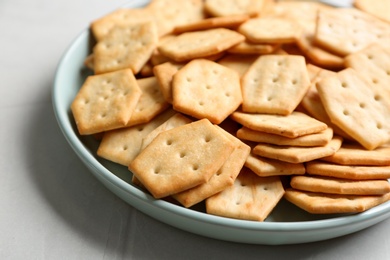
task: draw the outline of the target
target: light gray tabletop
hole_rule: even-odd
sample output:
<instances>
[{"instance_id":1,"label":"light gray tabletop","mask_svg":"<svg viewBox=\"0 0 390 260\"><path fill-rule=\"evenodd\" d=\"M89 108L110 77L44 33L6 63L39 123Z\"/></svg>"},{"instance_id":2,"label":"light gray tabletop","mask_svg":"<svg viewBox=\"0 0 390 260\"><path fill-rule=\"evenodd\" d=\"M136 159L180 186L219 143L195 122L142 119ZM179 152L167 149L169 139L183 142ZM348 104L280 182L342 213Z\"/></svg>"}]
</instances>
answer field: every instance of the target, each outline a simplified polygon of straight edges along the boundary
<instances>
[{"instance_id":1,"label":"light gray tabletop","mask_svg":"<svg viewBox=\"0 0 390 260\"><path fill-rule=\"evenodd\" d=\"M326 241L306 244L282 246L271 246L240 244L215 240L185 232L162 223L145 215L127 204L110 192L91 174L74 153L60 131L53 113L50 94L56 67L61 56L74 38L95 19L121 6L125 0L34 0L1 0L0 6L0 177L0 259L275 259L390 259L390 219L364 230L347 236Z\"/></svg>"}]
</instances>

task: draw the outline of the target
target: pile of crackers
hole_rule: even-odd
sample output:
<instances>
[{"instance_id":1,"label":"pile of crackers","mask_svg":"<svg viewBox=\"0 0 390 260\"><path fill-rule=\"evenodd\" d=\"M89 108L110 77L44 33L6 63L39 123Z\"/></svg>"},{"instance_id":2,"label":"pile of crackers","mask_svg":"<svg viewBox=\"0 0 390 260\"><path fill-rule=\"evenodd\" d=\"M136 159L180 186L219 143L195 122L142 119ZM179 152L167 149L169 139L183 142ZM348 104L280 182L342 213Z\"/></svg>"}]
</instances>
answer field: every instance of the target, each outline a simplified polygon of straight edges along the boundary
<instances>
[{"instance_id":1,"label":"pile of crackers","mask_svg":"<svg viewBox=\"0 0 390 260\"><path fill-rule=\"evenodd\" d=\"M362 4L349 8L337 8L311 1L236 0L152 0L148 5L140 8L122 8L91 22L91 32L96 42L91 55L86 58L85 65L94 72L87 78L70 106L80 135L93 135L100 143L96 155L129 168L133 183L157 199L165 199L189 208L203 202L207 213L225 217L249 220L264 221L282 198L313 214L356 213L365 211L390 199L390 89L390 23Z\"/></svg>"}]
</instances>

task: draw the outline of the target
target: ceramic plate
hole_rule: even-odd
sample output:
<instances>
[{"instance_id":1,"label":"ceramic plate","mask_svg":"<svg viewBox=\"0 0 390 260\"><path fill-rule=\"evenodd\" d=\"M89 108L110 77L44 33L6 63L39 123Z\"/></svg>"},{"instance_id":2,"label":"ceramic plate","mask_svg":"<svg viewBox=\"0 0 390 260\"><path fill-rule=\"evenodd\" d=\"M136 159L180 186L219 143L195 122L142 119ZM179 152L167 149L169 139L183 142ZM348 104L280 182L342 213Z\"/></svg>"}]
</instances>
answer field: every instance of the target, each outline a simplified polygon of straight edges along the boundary
<instances>
[{"instance_id":1,"label":"ceramic plate","mask_svg":"<svg viewBox=\"0 0 390 260\"><path fill-rule=\"evenodd\" d=\"M146 214L160 221L186 231L217 239L244 243L263 244L287 244L311 242L329 239L352 233L376 224L390 216L390 201L363 213L352 215L312 215L285 201L281 201L265 222L245 221L214 216L204 213L204 204L189 209L161 200L156 200L151 196L131 184L131 174L126 167L109 162L96 156L98 142L91 137L79 136L70 109L70 105L84 80L90 73L83 65L84 58L91 52L89 29L85 29L72 43L62 58L58 67L52 92L52 100L55 113L59 126L68 142L75 152L92 173L98 179L110 190L129 204ZM133 1L127 6L132 7L143 6L147 1Z\"/></svg>"}]
</instances>

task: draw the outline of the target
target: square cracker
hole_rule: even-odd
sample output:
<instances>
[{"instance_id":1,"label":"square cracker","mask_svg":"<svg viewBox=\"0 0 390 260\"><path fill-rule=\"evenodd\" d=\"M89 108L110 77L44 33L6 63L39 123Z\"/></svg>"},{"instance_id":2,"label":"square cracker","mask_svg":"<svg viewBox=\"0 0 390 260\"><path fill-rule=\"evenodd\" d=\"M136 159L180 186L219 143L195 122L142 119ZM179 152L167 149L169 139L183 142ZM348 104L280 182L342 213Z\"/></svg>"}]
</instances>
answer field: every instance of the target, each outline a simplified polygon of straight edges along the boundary
<instances>
[{"instance_id":1,"label":"square cracker","mask_svg":"<svg viewBox=\"0 0 390 260\"><path fill-rule=\"evenodd\" d=\"M208 181L215 172L223 165L234 149L235 145L213 125L206 118L189 124L183 125L161 133L130 163L129 169L148 191L156 198L162 198L194 187Z\"/></svg>"},{"instance_id":2,"label":"square cracker","mask_svg":"<svg viewBox=\"0 0 390 260\"><path fill-rule=\"evenodd\" d=\"M164 99L158 83L156 77L149 77L147 78L142 78L137 80L137 82L142 92L142 93L133 112L131 117L126 126L128 127L131 126L146 123L156 116L161 113L165 110L170 106L168 102Z\"/></svg>"},{"instance_id":3,"label":"square cracker","mask_svg":"<svg viewBox=\"0 0 390 260\"><path fill-rule=\"evenodd\" d=\"M242 108L243 112L256 113L262 113L288 115L296 108L309 88L310 82L304 57L296 55L262 55L255 61L243 77L242 82L243 101Z\"/></svg>"},{"instance_id":4,"label":"square cracker","mask_svg":"<svg viewBox=\"0 0 390 260\"><path fill-rule=\"evenodd\" d=\"M242 0L238 1L234 0L206 0L204 8L206 12L213 16L219 17L222 16L240 15L245 14L253 17L259 15L264 5L264 0Z\"/></svg>"},{"instance_id":5,"label":"square cracker","mask_svg":"<svg viewBox=\"0 0 390 260\"><path fill-rule=\"evenodd\" d=\"M290 183L291 187L298 190L331 194L359 195L380 195L385 194L390 192L390 183L386 180L355 180L335 178L330 177L318 176L312 176L304 175L302 176L292 176Z\"/></svg>"},{"instance_id":6,"label":"square cracker","mask_svg":"<svg viewBox=\"0 0 390 260\"><path fill-rule=\"evenodd\" d=\"M191 123L193 120L187 117L186 117L180 113L175 113L173 116L166 120L166 121L143 138L142 143L141 150L142 150L153 141L155 137L162 132L175 128L175 127Z\"/></svg>"},{"instance_id":7,"label":"square cracker","mask_svg":"<svg viewBox=\"0 0 390 260\"><path fill-rule=\"evenodd\" d=\"M303 163L292 163L284 162L279 160L271 159L259 156L251 153L248 157L245 163L245 166L253 171L253 172L262 177L280 175L300 175L305 174L306 171Z\"/></svg>"},{"instance_id":8,"label":"square cracker","mask_svg":"<svg viewBox=\"0 0 390 260\"><path fill-rule=\"evenodd\" d=\"M358 213L363 212L378 205L387 201L390 199L390 192L380 196L339 195L335 194L327 194L311 192L306 192L288 188L285 192L284 198L297 206L310 213L315 214L328 214L351 213Z\"/></svg>"},{"instance_id":9,"label":"square cracker","mask_svg":"<svg viewBox=\"0 0 390 260\"><path fill-rule=\"evenodd\" d=\"M282 183L279 176L262 177L258 176L248 169L244 167L236 179L233 185L219 193L206 199L206 209L207 213L220 216L240 219L260 221L264 221L283 196L284 190Z\"/></svg>"},{"instance_id":10,"label":"square cracker","mask_svg":"<svg viewBox=\"0 0 390 260\"><path fill-rule=\"evenodd\" d=\"M97 150L97 155L103 158L125 166L128 166L133 159L138 155L141 150L142 142L143 138L149 134L152 131L163 123L176 112L171 109L167 110L147 123L135 126L118 129L113 130L105 132Z\"/></svg>"},{"instance_id":11,"label":"square cracker","mask_svg":"<svg viewBox=\"0 0 390 260\"><path fill-rule=\"evenodd\" d=\"M275 44L288 43L295 43L300 36L302 31L300 26L293 20L288 19L284 18L270 17L262 17L248 20L238 27L238 31L246 37L249 42L256 43L271 43Z\"/></svg>"},{"instance_id":12,"label":"square cracker","mask_svg":"<svg viewBox=\"0 0 390 260\"><path fill-rule=\"evenodd\" d=\"M375 89L379 92L382 92L388 96L385 98L390 100L390 49L388 46L384 47L376 43L368 46L360 51L351 54L345 57L345 63L346 67L352 68L356 71L370 83L371 87Z\"/></svg>"},{"instance_id":13,"label":"square cracker","mask_svg":"<svg viewBox=\"0 0 390 260\"><path fill-rule=\"evenodd\" d=\"M141 95L141 91L131 70L127 69L104 74L89 76L85 81L71 104L71 108L79 133L83 135L98 133L114 129L123 127L127 124L138 101Z\"/></svg>"},{"instance_id":14,"label":"square cracker","mask_svg":"<svg viewBox=\"0 0 390 260\"><path fill-rule=\"evenodd\" d=\"M240 172L250 152L251 148L237 138L227 132L220 127L216 126L227 137L234 143L236 147L229 157L220 169L205 183L197 186L193 188L173 195L173 197L186 207L190 207L219 192L232 185Z\"/></svg>"},{"instance_id":15,"label":"square cracker","mask_svg":"<svg viewBox=\"0 0 390 260\"><path fill-rule=\"evenodd\" d=\"M175 61L179 62L186 61L197 58L203 58L215 54L220 53L245 40L245 37L237 32L226 28L217 28L215 29L210 29L201 31L189 32L183 33L171 39L170 39L158 46L158 51L162 54Z\"/></svg>"},{"instance_id":16,"label":"square cracker","mask_svg":"<svg viewBox=\"0 0 390 260\"><path fill-rule=\"evenodd\" d=\"M327 144L331 140L333 136L333 130L329 127L322 131L317 133L305 135L298 137L294 138L290 138L275 134L266 133L266 132L257 131L250 129L246 127L241 127L237 132L237 136L241 139L256 142L273 144L278 145L303 146L303 147L318 146L323 146Z\"/></svg>"},{"instance_id":17,"label":"square cracker","mask_svg":"<svg viewBox=\"0 0 390 260\"><path fill-rule=\"evenodd\" d=\"M175 27L173 32L177 34L185 32L202 30L216 28L234 28L238 26L249 19L249 16L245 14L241 14L243 15L234 15L222 17L212 17L204 19L183 25L180 25Z\"/></svg>"},{"instance_id":18,"label":"square cracker","mask_svg":"<svg viewBox=\"0 0 390 260\"><path fill-rule=\"evenodd\" d=\"M104 38L96 44L93 50L94 56L94 70L96 74L108 72L126 68L130 68L136 75L148 61L157 45L158 39L157 31L154 22L146 22L144 23L140 23L128 25L114 26Z\"/></svg>"},{"instance_id":19,"label":"square cracker","mask_svg":"<svg viewBox=\"0 0 390 260\"><path fill-rule=\"evenodd\" d=\"M255 154L268 158L275 159L287 162L294 163L301 163L311 161L317 159L334 154L340 147L342 143L342 138L338 136L334 136L332 140L328 144L324 146L310 147L282 146L273 145L261 143L255 146L252 151Z\"/></svg>"},{"instance_id":20,"label":"square cracker","mask_svg":"<svg viewBox=\"0 0 390 260\"><path fill-rule=\"evenodd\" d=\"M370 166L348 165L341 165L333 163L317 160L306 163L306 170L308 174L324 176L339 178L348 179L359 180L390 179L390 166Z\"/></svg>"},{"instance_id":21,"label":"square cracker","mask_svg":"<svg viewBox=\"0 0 390 260\"><path fill-rule=\"evenodd\" d=\"M172 103L173 99L172 94L172 83L173 77L179 69L183 67L186 64L180 63L170 62L167 62L160 64L153 67L153 71L156 78L159 84L160 89L163 95L163 96L168 103Z\"/></svg>"},{"instance_id":22,"label":"square cracker","mask_svg":"<svg viewBox=\"0 0 390 260\"><path fill-rule=\"evenodd\" d=\"M187 1L179 0L151 0L147 8L149 10L152 12L155 22L158 27L159 36L166 35L173 32L174 28L177 26L181 26L203 20L205 17L203 0L185 0Z\"/></svg>"},{"instance_id":23,"label":"square cracker","mask_svg":"<svg viewBox=\"0 0 390 260\"><path fill-rule=\"evenodd\" d=\"M358 144L354 143L344 143L338 151L334 154L330 156L322 158L322 160L339 164L346 165L373 165L377 166L384 165L390 165L390 145L385 145L381 146L373 150L368 150Z\"/></svg>"},{"instance_id":24,"label":"square cracker","mask_svg":"<svg viewBox=\"0 0 390 260\"><path fill-rule=\"evenodd\" d=\"M125 25L144 22L148 22L153 20L153 16L151 12L144 8L139 8L135 9L131 8L121 8L107 14L100 18L93 21L90 27L93 35L97 42L103 40L113 27L120 25L120 26Z\"/></svg>"},{"instance_id":25,"label":"square cracker","mask_svg":"<svg viewBox=\"0 0 390 260\"><path fill-rule=\"evenodd\" d=\"M349 68L337 73L336 75L325 78L317 83L317 90L323 105L332 122L361 144L367 149L371 150L389 141L390 135L389 136L390 126L388 120L390 116L390 106L383 94L374 90L359 76L357 72Z\"/></svg>"},{"instance_id":26,"label":"square cracker","mask_svg":"<svg viewBox=\"0 0 390 260\"><path fill-rule=\"evenodd\" d=\"M172 105L175 110L199 119L206 118L215 124L219 124L229 116L234 111L239 107L242 102L241 88L239 75L234 71L215 62L203 59L194 59L183 67L174 75L172 84L173 90L173 100Z\"/></svg>"},{"instance_id":27,"label":"square cracker","mask_svg":"<svg viewBox=\"0 0 390 260\"><path fill-rule=\"evenodd\" d=\"M301 112L295 111L288 116L265 114L253 114L237 111L231 114L231 118L246 127L250 129L278 135L290 138L294 138L305 135L317 133L327 129L327 125L322 122L315 119Z\"/></svg>"},{"instance_id":28,"label":"square cracker","mask_svg":"<svg viewBox=\"0 0 390 260\"><path fill-rule=\"evenodd\" d=\"M318 11L317 27L314 37L314 42L318 45L340 56L345 56L360 50L375 42L379 42L381 45L388 46L390 42L390 29L387 23L355 8L336 8L332 9L322 9Z\"/></svg>"}]
</instances>

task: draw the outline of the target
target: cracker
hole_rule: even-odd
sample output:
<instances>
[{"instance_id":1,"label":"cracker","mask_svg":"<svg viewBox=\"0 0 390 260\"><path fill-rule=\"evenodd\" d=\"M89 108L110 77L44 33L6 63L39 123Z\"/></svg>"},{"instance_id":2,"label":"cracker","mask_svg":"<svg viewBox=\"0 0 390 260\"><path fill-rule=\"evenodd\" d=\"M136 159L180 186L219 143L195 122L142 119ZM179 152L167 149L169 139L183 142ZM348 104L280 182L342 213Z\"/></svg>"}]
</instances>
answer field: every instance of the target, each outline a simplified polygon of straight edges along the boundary
<instances>
[{"instance_id":1,"label":"cracker","mask_svg":"<svg viewBox=\"0 0 390 260\"><path fill-rule=\"evenodd\" d=\"M245 14L253 17L259 15L263 7L264 0L243 0L239 1L233 0L206 0L204 8L207 12L213 16L218 16L216 17L222 16L241 15Z\"/></svg>"},{"instance_id":2,"label":"cracker","mask_svg":"<svg viewBox=\"0 0 390 260\"><path fill-rule=\"evenodd\" d=\"M299 191L294 189L288 189L285 191L284 198L297 206L310 213L315 214L330 214L353 213L358 213L363 212L389 200L390 198L390 192L380 196L368 196L348 195L326 194L320 193Z\"/></svg>"},{"instance_id":3,"label":"cracker","mask_svg":"<svg viewBox=\"0 0 390 260\"><path fill-rule=\"evenodd\" d=\"M317 133L327 129L327 125L322 122L315 119L303 113L295 111L288 116L275 115L267 114L251 114L238 111L231 114L231 118L246 127L256 131L260 131L268 133L273 134L284 136L290 138L294 138L305 135Z\"/></svg>"},{"instance_id":4,"label":"cracker","mask_svg":"<svg viewBox=\"0 0 390 260\"><path fill-rule=\"evenodd\" d=\"M121 8L107 14L100 18L93 21L90 26L93 35L97 42L103 40L113 27L117 26L128 25L136 23L139 23L153 21L153 17L152 13L148 10L144 8L131 9L129 8Z\"/></svg>"},{"instance_id":5,"label":"cracker","mask_svg":"<svg viewBox=\"0 0 390 260\"><path fill-rule=\"evenodd\" d=\"M268 158L275 159L287 162L294 163L301 163L310 161L334 154L340 147L342 143L343 139L338 136L334 136L332 140L325 146L309 147L285 146L280 146L261 143L255 146L252 151L255 154Z\"/></svg>"},{"instance_id":6,"label":"cracker","mask_svg":"<svg viewBox=\"0 0 390 260\"><path fill-rule=\"evenodd\" d=\"M322 158L322 160L339 164L346 165L373 165L377 166L384 165L390 165L390 146L388 145L381 146L373 150L368 150L358 144L352 143L344 143L341 147L336 153L331 156L326 157Z\"/></svg>"},{"instance_id":7,"label":"cracker","mask_svg":"<svg viewBox=\"0 0 390 260\"><path fill-rule=\"evenodd\" d=\"M242 101L240 79L236 72L217 63L203 59L196 59L188 63L175 74L173 80L173 106L175 110L199 119L206 118L215 124L219 124L229 116L234 111L238 108Z\"/></svg>"},{"instance_id":8,"label":"cracker","mask_svg":"<svg viewBox=\"0 0 390 260\"><path fill-rule=\"evenodd\" d=\"M389 18L390 8L390 2L386 0L356 0L353 2L355 7L363 11L379 18L385 21L390 22L390 16Z\"/></svg>"},{"instance_id":9,"label":"cracker","mask_svg":"<svg viewBox=\"0 0 390 260\"><path fill-rule=\"evenodd\" d=\"M384 45L389 45L390 35L390 30L388 24L372 16L354 8L337 8L328 10L323 9L318 11L317 29L314 38L315 43L328 50L341 56L344 56L360 50L375 42L379 42Z\"/></svg>"},{"instance_id":10,"label":"cracker","mask_svg":"<svg viewBox=\"0 0 390 260\"><path fill-rule=\"evenodd\" d=\"M216 28L207 30L183 33L165 42L158 47L158 51L169 58L178 62L186 61L197 58L201 58L220 53L245 40L244 36L232 30L224 28Z\"/></svg>"},{"instance_id":11,"label":"cracker","mask_svg":"<svg viewBox=\"0 0 390 260\"><path fill-rule=\"evenodd\" d=\"M241 139L256 142L266 143L278 145L301 146L305 147L309 146L323 146L327 144L331 140L333 136L333 131L330 127L318 133L310 134L294 138L290 138L275 134L272 134L259 131L256 131L246 127L243 127L237 131L237 136Z\"/></svg>"},{"instance_id":12,"label":"cracker","mask_svg":"<svg viewBox=\"0 0 390 260\"><path fill-rule=\"evenodd\" d=\"M131 117L126 126L131 126L146 123L148 122L157 115L161 113L169 107L169 103L165 100L163 96L157 81L155 77L150 77L146 78L138 79L137 82L139 86L142 91L142 93L133 112Z\"/></svg>"},{"instance_id":13,"label":"cracker","mask_svg":"<svg viewBox=\"0 0 390 260\"><path fill-rule=\"evenodd\" d=\"M353 180L336 178L319 176L292 176L290 183L292 188L305 191L332 194L360 195L380 195L385 194L390 192L390 183L386 180Z\"/></svg>"},{"instance_id":14,"label":"cracker","mask_svg":"<svg viewBox=\"0 0 390 260\"><path fill-rule=\"evenodd\" d=\"M185 65L181 63L167 62L166 62L159 65L155 66L154 66L153 70L159 84L161 92L162 92L163 96L168 103L172 103L173 99L172 94L172 83L173 77L179 69L183 67Z\"/></svg>"},{"instance_id":15,"label":"cracker","mask_svg":"<svg viewBox=\"0 0 390 260\"><path fill-rule=\"evenodd\" d=\"M175 27L173 32L176 33L181 33L185 32L202 30L216 28L229 28L233 29L249 19L250 18L249 16L245 14L240 14L242 15L234 15L222 17L212 17L197 21L196 22Z\"/></svg>"},{"instance_id":16,"label":"cracker","mask_svg":"<svg viewBox=\"0 0 390 260\"><path fill-rule=\"evenodd\" d=\"M390 199L390 193L385 194L380 196L369 196L347 195L326 194L320 193L305 192L292 189L288 189L285 191L284 198L297 206L310 213L315 214L329 214L352 213L358 213L363 212L378 205L387 201Z\"/></svg>"},{"instance_id":17,"label":"cracker","mask_svg":"<svg viewBox=\"0 0 390 260\"><path fill-rule=\"evenodd\" d=\"M157 45L158 37L155 24L151 22L146 22L144 23L140 23L129 25L118 26L113 27L107 35L102 40L97 43L93 49L94 57L94 70L96 74L113 71L126 68L130 68L136 75L147 62L152 54L153 51Z\"/></svg>"},{"instance_id":18,"label":"cracker","mask_svg":"<svg viewBox=\"0 0 390 260\"><path fill-rule=\"evenodd\" d=\"M159 133L175 128L175 127L191 123L193 121L192 120L179 113L176 113L166 121L143 138L142 143L141 150L143 150L146 146L150 144Z\"/></svg>"},{"instance_id":19,"label":"cracker","mask_svg":"<svg viewBox=\"0 0 390 260\"><path fill-rule=\"evenodd\" d=\"M173 110L169 109L153 119L147 123L135 126L118 129L105 132L97 150L97 155L103 158L119 164L123 165L127 167L130 163L138 154L141 150L142 142L143 138L156 128L163 123L175 113Z\"/></svg>"},{"instance_id":20,"label":"cracker","mask_svg":"<svg viewBox=\"0 0 390 260\"><path fill-rule=\"evenodd\" d=\"M148 190L155 198L160 198L184 191L208 181L213 174L220 168L233 151L235 147L233 143L216 128L206 118L198 121L168 130L161 133L130 163L129 168L137 178Z\"/></svg>"},{"instance_id":21,"label":"cracker","mask_svg":"<svg viewBox=\"0 0 390 260\"><path fill-rule=\"evenodd\" d=\"M387 46L383 47L378 44L372 44L360 51L349 55L345 58L345 62L346 66L352 68L356 71L369 82L372 88L379 92L383 92L383 94L387 95L386 99L390 99L390 48Z\"/></svg>"},{"instance_id":22,"label":"cracker","mask_svg":"<svg viewBox=\"0 0 390 260\"><path fill-rule=\"evenodd\" d=\"M269 44L265 43L261 44L253 43L246 41L244 41L232 47L227 50L228 53L237 54L243 54L247 55L254 54L252 55L266 54L270 54L274 52L278 49L279 45L280 44Z\"/></svg>"},{"instance_id":23,"label":"cracker","mask_svg":"<svg viewBox=\"0 0 390 260\"><path fill-rule=\"evenodd\" d=\"M332 122L361 144L367 149L371 150L389 141L389 126L388 119L390 116L390 107L383 95L368 87L367 83L359 77L357 73L352 69L345 69L334 76L330 76L321 80L317 84L317 90L326 111Z\"/></svg>"},{"instance_id":24,"label":"cracker","mask_svg":"<svg viewBox=\"0 0 390 260\"><path fill-rule=\"evenodd\" d=\"M298 105L309 88L310 84L304 57L295 55L262 55L252 65L242 79L243 104L241 109L245 112L256 113L268 113L286 115L290 114Z\"/></svg>"},{"instance_id":25,"label":"cracker","mask_svg":"<svg viewBox=\"0 0 390 260\"><path fill-rule=\"evenodd\" d=\"M259 176L264 177L270 176L291 175L300 175L305 174L306 171L303 163L291 163L285 162L278 160L266 158L251 153L248 157L245 163L245 166L250 169Z\"/></svg>"},{"instance_id":26,"label":"cracker","mask_svg":"<svg viewBox=\"0 0 390 260\"><path fill-rule=\"evenodd\" d=\"M292 20L283 18L273 18L269 17L263 18L257 18L251 19L243 23L237 30L246 37L249 42L256 43L295 43L300 36L302 31L300 26Z\"/></svg>"},{"instance_id":27,"label":"cracker","mask_svg":"<svg viewBox=\"0 0 390 260\"><path fill-rule=\"evenodd\" d=\"M71 108L78 130L81 135L93 134L123 127L125 126L131 117L133 110L137 103L141 95L141 91L131 70L126 69L114 72L98 75L89 76L85 81L71 104Z\"/></svg>"},{"instance_id":28,"label":"cracker","mask_svg":"<svg viewBox=\"0 0 390 260\"><path fill-rule=\"evenodd\" d=\"M228 54L224 56L224 57L217 61L219 64L229 68L237 72L241 78L243 76L252 64L258 57L257 55L244 55L246 56L240 55Z\"/></svg>"},{"instance_id":29,"label":"cracker","mask_svg":"<svg viewBox=\"0 0 390 260\"><path fill-rule=\"evenodd\" d=\"M308 174L324 176L339 178L357 180L363 180L386 179L390 178L390 166L373 166L345 165L341 165L333 163L320 161L313 161L306 164L306 170Z\"/></svg>"},{"instance_id":30,"label":"cracker","mask_svg":"<svg viewBox=\"0 0 390 260\"><path fill-rule=\"evenodd\" d=\"M199 21L203 20L205 17L203 0L185 0L187 1L179 0L152 0L147 8L152 12L157 26L161 35L166 35L173 32L175 27L193 23Z\"/></svg>"},{"instance_id":31,"label":"cracker","mask_svg":"<svg viewBox=\"0 0 390 260\"><path fill-rule=\"evenodd\" d=\"M264 221L283 196L284 190L279 176L263 177L258 176L248 169L244 167L236 179L233 186L227 188L221 192L213 196L206 199L206 209L207 213L220 216L240 219L260 221Z\"/></svg>"},{"instance_id":32,"label":"cracker","mask_svg":"<svg viewBox=\"0 0 390 260\"><path fill-rule=\"evenodd\" d=\"M173 195L173 197L186 207L190 207L219 192L222 191L233 184L244 164L246 159L250 152L251 148L247 145L221 128L219 128L224 135L228 138L235 144L235 148L229 157L220 169L205 183L197 186L191 189Z\"/></svg>"}]
</instances>

